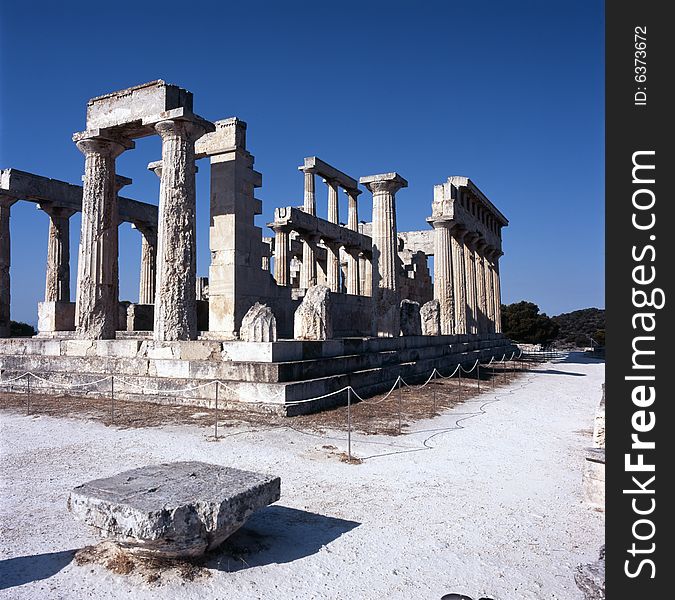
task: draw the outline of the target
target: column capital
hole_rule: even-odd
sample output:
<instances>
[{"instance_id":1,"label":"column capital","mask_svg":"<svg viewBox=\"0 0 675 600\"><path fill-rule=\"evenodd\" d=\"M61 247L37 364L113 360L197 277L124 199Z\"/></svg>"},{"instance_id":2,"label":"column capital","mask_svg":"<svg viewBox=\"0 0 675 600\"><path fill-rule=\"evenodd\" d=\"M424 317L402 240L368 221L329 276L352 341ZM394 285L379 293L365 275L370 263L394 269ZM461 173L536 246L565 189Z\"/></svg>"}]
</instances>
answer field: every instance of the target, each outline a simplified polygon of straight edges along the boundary
<instances>
[{"instance_id":1,"label":"column capital","mask_svg":"<svg viewBox=\"0 0 675 600\"><path fill-rule=\"evenodd\" d=\"M359 178L359 183L363 185L372 193L388 192L394 194L400 189L408 186L408 182L396 172L392 172L390 173L386 173L363 177Z\"/></svg>"},{"instance_id":2,"label":"column capital","mask_svg":"<svg viewBox=\"0 0 675 600\"><path fill-rule=\"evenodd\" d=\"M73 140L77 147L85 156L91 154L99 154L111 158L115 158L121 154L126 150L132 149L136 146L132 139L119 136L114 136L106 137L95 132L88 131L84 131L73 134Z\"/></svg>"},{"instance_id":3,"label":"column capital","mask_svg":"<svg viewBox=\"0 0 675 600\"><path fill-rule=\"evenodd\" d=\"M343 190L348 197L352 199L357 200L358 196L363 193L363 191L358 189L355 189L343 188Z\"/></svg>"},{"instance_id":4,"label":"column capital","mask_svg":"<svg viewBox=\"0 0 675 600\"><path fill-rule=\"evenodd\" d=\"M78 211L70 207L66 207L56 204L49 202L51 203L41 203L37 205L38 209L44 212L49 216L53 218L69 218L74 215Z\"/></svg>"},{"instance_id":5,"label":"column capital","mask_svg":"<svg viewBox=\"0 0 675 600\"><path fill-rule=\"evenodd\" d=\"M196 117L189 120L181 119L170 119L157 122L153 126L155 130L163 140L168 137L177 137L185 139L190 142L194 142L207 133L215 131L215 126L210 122L200 118Z\"/></svg>"}]
</instances>

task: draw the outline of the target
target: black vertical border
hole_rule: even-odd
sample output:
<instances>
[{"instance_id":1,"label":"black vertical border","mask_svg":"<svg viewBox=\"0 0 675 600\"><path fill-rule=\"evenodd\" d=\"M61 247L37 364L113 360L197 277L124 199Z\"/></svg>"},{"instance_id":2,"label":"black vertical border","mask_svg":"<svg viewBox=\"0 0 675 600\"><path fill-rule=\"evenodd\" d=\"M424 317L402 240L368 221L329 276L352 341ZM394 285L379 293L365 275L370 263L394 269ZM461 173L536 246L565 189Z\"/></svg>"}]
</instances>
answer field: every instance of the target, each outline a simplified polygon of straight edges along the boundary
<instances>
[{"instance_id":1,"label":"black vertical border","mask_svg":"<svg viewBox=\"0 0 675 600\"><path fill-rule=\"evenodd\" d=\"M667 84L675 82L675 23L665 16L670 3L648 0L626 2L607 0L605 6L606 26L606 288L607 343L606 364L607 440L606 505L606 586L608 598L666 598L656 590L670 583L672 549L670 514L675 509L672 492L667 491L667 483L672 488L675 457L672 440L675 436L675 424L672 419L673 389L670 354L675 355L675 333L670 319L674 298L671 293L675 262L675 232L671 232L671 206L674 202L675 159L669 139L673 132L673 109L675 97ZM647 516L655 525L655 537L648 541L634 540L632 527L641 516L634 513L631 503L634 496L622 492L636 487L630 478L640 473L627 473L624 466L625 455L631 451L632 417L637 408L630 397L635 383L624 379L632 373L633 339L642 330L633 328L633 314L650 310L656 314L654 371L648 372L655 375L656 399L652 407L656 417L654 431L640 436L656 441L655 450L643 451L645 462L655 462L655 511ZM639 187L632 182L633 152L654 150L655 184L650 186L656 195L655 213L656 225L651 231L637 231L632 224L632 195ZM639 264L656 266L656 279L653 285L665 291L666 305L660 310L635 308L632 298L633 278L633 268ZM647 82L635 82L635 27L647 27ZM632 255L633 247L641 248L650 243L656 248L655 262L635 262ZM655 579L650 568L645 564L640 576L631 579L626 573L626 560L631 559L629 570L635 570L642 556L655 562ZM647 106L635 106L635 94L639 87L646 87ZM634 541L639 548L646 549L655 544L655 552L632 557L629 552ZM645 534L649 527L643 525L637 532ZM643 508L651 503L646 499Z\"/></svg>"}]
</instances>

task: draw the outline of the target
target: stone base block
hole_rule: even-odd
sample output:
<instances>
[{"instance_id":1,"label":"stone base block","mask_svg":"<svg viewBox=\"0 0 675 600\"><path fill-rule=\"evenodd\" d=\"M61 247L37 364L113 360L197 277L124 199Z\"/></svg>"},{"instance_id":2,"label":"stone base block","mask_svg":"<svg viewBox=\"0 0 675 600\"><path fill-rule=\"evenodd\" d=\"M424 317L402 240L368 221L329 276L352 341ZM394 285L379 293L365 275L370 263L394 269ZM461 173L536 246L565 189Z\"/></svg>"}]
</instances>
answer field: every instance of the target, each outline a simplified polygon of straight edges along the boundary
<instances>
[{"instance_id":1,"label":"stone base block","mask_svg":"<svg viewBox=\"0 0 675 600\"><path fill-rule=\"evenodd\" d=\"M68 507L75 517L96 528L98 532L128 551L141 556L170 558L196 556L216 547L243 525L253 512L280 499L280 478L201 462L176 462L134 469L108 478L91 481L73 489L68 499Z\"/></svg>"},{"instance_id":2,"label":"stone base block","mask_svg":"<svg viewBox=\"0 0 675 600\"><path fill-rule=\"evenodd\" d=\"M38 332L75 331L75 303L67 302L38 302Z\"/></svg>"},{"instance_id":3,"label":"stone base block","mask_svg":"<svg viewBox=\"0 0 675 600\"><path fill-rule=\"evenodd\" d=\"M592 563L578 566L575 575L575 581L579 589L583 592L585 600L605 600L605 547L602 546L598 560Z\"/></svg>"}]
</instances>

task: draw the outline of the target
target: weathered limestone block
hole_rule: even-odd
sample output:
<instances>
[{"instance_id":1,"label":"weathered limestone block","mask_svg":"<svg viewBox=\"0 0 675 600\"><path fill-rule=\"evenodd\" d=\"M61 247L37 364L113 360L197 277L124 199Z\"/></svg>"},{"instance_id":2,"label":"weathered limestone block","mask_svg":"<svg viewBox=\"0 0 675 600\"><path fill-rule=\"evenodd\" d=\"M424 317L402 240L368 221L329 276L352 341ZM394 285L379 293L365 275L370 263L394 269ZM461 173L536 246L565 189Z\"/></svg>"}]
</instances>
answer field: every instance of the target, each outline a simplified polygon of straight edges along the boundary
<instances>
[{"instance_id":1,"label":"weathered limestone block","mask_svg":"<svg viewBox=\"0 0 675 600\"><path fill-rule=\"evenodd\" d=\"M196 556L216 547L243 525L253 512L280 499L280 478L241 470L193 461L169 463L133 469L108 478L95 480L76 487L72 490L68 499L68 507L75 517L96 528L101 534L133 554L155 557L177 557Z\"/></svg>"},{"instance_id":2,"label":"weathered limestone block","mask_svg":"<svg viewBox=\"0 0 675 600\"><path fill-rule=\"evenodd\" d=\"M330 311L330 289L325 286L317 285L308 289L302 302L295 313L294 322L294 338L304 340L324 340L332 338L333 332Z\"/></svg>"},{"instance_id":3,"label":"weathered limestone block","mask_svg":"<svg viewBox=\"0 0 675 600\"><path fill-rule=\"evenodd\" d=\"M242 324L240 330L240 337L243 341L254 342L274 342L277 340L276 319L270 307L264 304L256 302L248 311L242 320Z\"/></svg>"},{"instance_id":4,"label":"weathered limestone block","mask_svg":"<svg viewBox=\"0 0 675 600\"><path fill-rule=\"evenodd\" d=\"M38 332L69 331L75 331L75 303L56 301L38 302Z\"/></svg>"},{"instance_id":5,"label":"weathered limestone block","mask_svg":"<svg viewBox=\"0 0 675 600\"><path fill-rule=\"evenodd\" d=\"M593 444L595 448L605 448L605 385L603 385L602 397L597 410L594 421Z\"/></svg>"},{"instance_id":6,"label":"weathered limestone block","mask_svg":"<svg viewBox=\"0 0 675 600\"><path fill-rule=\"evenodd\" d=\"M422 335L430 335L437 336L441 334L441 326L440 303L438 300L433 300L424 304L420 309L421 325Z\"/></svg>"},{"instance_id":7,"label":"weathered limestone block","mask_svg":"<svg viewBox=\"0 0 675 600\"><path fill-rule=\"evenodd\" d=\"M599 557L597 561L583 565L579 565L575 574L575 581L578 587L583 593L586 600L605 600L605 546L603 545L600 550Z\"/></svg>"},{"instance_id":8,"label":"weathered limestone block","mask_svg":"<svg viewBox=\"0 0 675 600\"><path fill-rule=\"evenodd\" d=\"M420 307L419 303L408 299L401 300L400 309L401 334L402 336L422 335L422 327L421 322Z\"/></svg>"},{"instance_id":9,"label":"weathered limestone block","mask_svg":"<svg viewBox=\"0 0 675 600\"><path fill-rule=\"evenodd\" d=\"M587 502L595 509L604 511L605 507L605 449L588 448L586 451L586 462L583 477L583 481L584 495Z\"/></svg>"}]
</instances>

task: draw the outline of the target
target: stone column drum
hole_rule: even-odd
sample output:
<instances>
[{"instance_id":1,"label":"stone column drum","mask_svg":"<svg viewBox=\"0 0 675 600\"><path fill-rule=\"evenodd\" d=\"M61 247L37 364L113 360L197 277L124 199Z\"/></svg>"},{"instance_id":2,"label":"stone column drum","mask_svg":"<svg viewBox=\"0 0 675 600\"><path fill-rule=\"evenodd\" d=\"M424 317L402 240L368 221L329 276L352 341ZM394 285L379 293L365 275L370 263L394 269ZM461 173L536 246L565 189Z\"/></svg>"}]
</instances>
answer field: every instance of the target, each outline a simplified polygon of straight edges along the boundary
<instances>
[{"instance_id":1,"label":"stone column drum","mask_svg":"<svg viewBox=\"0 0 675 600\"><path fill-rule=\"evenodd\" d=\"M77 134L73 137L78 148L85 156L85 170L82 201L82 220L79 250L75 324L79 336L88 339L113 339L117 328L118 314L117 281L118 275L118 221L117 185L115 177L115 159L125 150L133 147L133 142L125 139L112 140L99 137L81 137Z\"/></svg>"},{"instance_id":2,"label":"stone column drum","mask_svg":"<svg viewBox=\"0 0 675 600\"><path fill-rule=\"evenodd\" d=\"M156 124L155 129L162 139L162 171L161 175L157 251L157 268L154 320L154 339L160 341L191 340L198 336L196 302L196 242L195 219L196 204L195 187L195 141L206 133L206 127L200 121L165 120Z\"/></svg>"},{"instance_id":3,"label":"stone column drum","mask_svg":"<svg viewBox=\"0 0 675 600\"><path fill-rule=\"evenodd\" d=\"M453 270L454 303L455 313L454 334L467 334L467 300L465 270L464 245L463 239L466 231L456 229L451 237L452 248Z\"/></svg>"},{"instance_id":4,"label":"stone column drum","mask_svg":"<svg viewBox=\"0 0 675 600\"><path fill-rule=\"evenodd\" d=\"M495 333L502 333L501 310L501 300L500 277L498 260L499 260L500 253L495 253L493 260L493 283L494 291L495 313L495 317L494 321L495 327Z\"/></svg>"},{"instance_id":5,"label":"stone column drum","mask_svg":"<svg viewBox=\"0 0 675 600\"><path fill-rule=\"evenodd\" d=\"M373 214L372 235L373 253L372 276L373 310L373 333L380 337L398 337L400 333L400 302L397 272L397 235L395 194L400 188L407 187L408 182L395 172L360 178L360 182L373 194Z\"/></svg>"},{"instance_id":6,"label":"stone column drum","mask_svg":"<svg viewBox=\"0 0 675 600\"><path fill-rule=\"evenodd\" d=\"M447 221L434 221L434 299L438 300L440 306L441 334L446 335L454 333L454 319L455 315L453 283L452 247L450 228L452 224Z\"/></svg>"},{"instance_id":7,"label":"stone column drum","mask_svg":"<svg viewBox=\"0 0 675 600\"><path fill-rule=\"evenodd\" d=\"M492 260L493 252L490 248L486 250L485 265L485 277L487 310L488 332L493 334L495 330L494 324L495 322L494 285L493 267Z\"/></svg>"},{"instance_id":8,"label":"stone column drum","mask_svg":"<svg viewBox=\"0 0 675 600\"><path fill-rule=\"evenodd\" d=\"M15 198L4 195L0 195L0 337L8 337L10 334L10 303L11 299L10 288L10 265L11 261L10 226L10 206L16 202Z\"/></svg>"},{"instance_id":9,"label":"stone column drum","mask_svg":"<svg viewBox=\"0 0 675 600\"><path fill-rule=\"evenodd\" d=\"M70 302L70 239L69 220L75 211L65 208L44 206L43 209L50 217L48 236L48 245L45 290L45 302Z\"/></svg>"}]
</instances>

